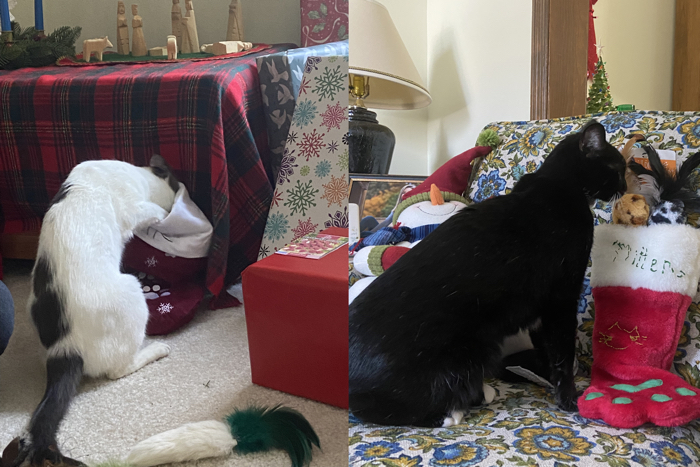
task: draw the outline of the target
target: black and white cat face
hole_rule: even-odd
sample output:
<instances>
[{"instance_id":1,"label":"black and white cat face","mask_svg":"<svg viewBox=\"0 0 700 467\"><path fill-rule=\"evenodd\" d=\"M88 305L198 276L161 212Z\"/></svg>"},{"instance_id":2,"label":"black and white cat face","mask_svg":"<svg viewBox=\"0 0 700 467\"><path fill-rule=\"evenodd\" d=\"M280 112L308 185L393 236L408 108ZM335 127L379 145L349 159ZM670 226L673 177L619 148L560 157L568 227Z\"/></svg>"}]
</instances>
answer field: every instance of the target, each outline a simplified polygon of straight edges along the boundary
<instances>
[{"instance_id":1,"label":"black and white cat face","mask_svg":"<svg viewBox=\"0 0 700 467\"><path fill-rule=\"evenodd\" d=\"M175 195L179 189L179 183L174 175L170 166L162 156L156 154L151 157L149 164L149 169L155 177L149 182L151 186L150 200L169 211L173 204Z\"/></svg>"},{"instance_id":2,"label":"black and white cat face","mask_svg":"<svg viewBox=\"0 0 700 467\"><path fill-rule=\"evenodd\" d=\"M607 142L605 128L593 119L579 132L579 147L580 155L584 158L583 165L584 189L590 198L594 198L609 201L616 196L621 196L627 190L627 186L625 177L626 163L624 158L617 149Z\"/></svg>"}]
</instances>

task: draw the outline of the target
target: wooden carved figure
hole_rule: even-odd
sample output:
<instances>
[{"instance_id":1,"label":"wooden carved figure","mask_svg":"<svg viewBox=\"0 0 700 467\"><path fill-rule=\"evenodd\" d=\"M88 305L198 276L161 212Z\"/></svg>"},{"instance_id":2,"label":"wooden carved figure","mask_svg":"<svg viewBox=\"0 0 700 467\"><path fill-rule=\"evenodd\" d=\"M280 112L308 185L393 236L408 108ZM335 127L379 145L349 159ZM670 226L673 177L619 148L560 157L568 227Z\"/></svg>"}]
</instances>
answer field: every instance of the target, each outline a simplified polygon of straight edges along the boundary
<instances>
[{"instance_id":1,"label":"wooden carved figure","mask_svg":"<svg viewBox=\"0 0 700 467\"><path fill-rule=\"evenodd\" d=\"M181 50L182 44L182 14L179 2L179 0L172 0L173 5L172 8L171 18L172 24L172 35L175 36L178 50Z\"/></svg>"},{"instance_id":2,"label":"wooden carved figure","mask_svg":"<svg viewBox=\"0 0 700 467\"><path fill-rule=\"evenodd\" d=\"M243 41L244 39L243 19L242 15L241 0L232 0L229 6L229 14L226 41Z\"/></svg>"},{"instance_id":3,"label":"wooden carved figure","mask_svg":"<svg viewBox=\"0 0 700 467\"><path fill-rule=\"evenodd\" d=\"M148 51L148 55L150 56L163 57L168 55L167 51L167 47L164 47L160 46L158 47L150 48Z\"/></svg>"},{"instance_id":4,"label":"wooden carved figure","mask_svg":"<svg viewBox=\"0 0 700 467\"><path fill-rule=\"evenodd\" d=\"M167 55L168 59L177 59L178 48L177 41L176 37L174 35L170 35L168 36L167 37Z\"/></svg>"},{"instance_id":5,"label":"wooden carved figure","mask_svg":"<svg viewBox=\"0 0 700 467\"><path fill-rule=\"evenodd\" d=\"M239 41L222 41L213 44L211 53L215 55L221 55L240 52L241 51L248 50L252 48L252 43Z\"/></svg>"},{"instance_id":6,"label":"wooden carved figure","mask_svg":"<svg viewBox=\"0 0 700 467\"><path fill-rule=\"evenodd\" d=\"M132 24L133 31L132 46L132 56L137 57L142 56L146 56L148 52L142 27L142 18L138 14L138 4L131 4L133 17Z\"/></svg>"},{"instance_id":7,"label":"wooden carved figure","mask_svg":"<svg viewBox=\"0 0 700 467\"><path fill-rule=\"evenodd\" d=\"M184 54L195 53L199 50L194 49L190 34L189 21L190 17L183 17L181 21L182 23L182 41L181 46L179 51Z\"/></svg>"},{"instance_id":8,"label":"wooden carved figure","mask_svg":"<svg viewBox=\"0 0 700 467\"><path fill-rule=\"evenodd\" d=\"M186 0L186 17L189 19L187 23L188 31L190 39L192 46L192 53L199 52L200 48L199 44L195 14L193 7L192 0Z\"/></svg>"},{"instance_id":9,"label":"wooden carved figure","mask_svg":"<svg viewBox=\"0 0 700 467\"><path fill-rule=\"evenodd\" d=\"M121 55L127 55L130 53L129 38L128 25L126 15L125 5L123 1L119 1L118 4L117 27L117 52Z\"/></svg>"},{"instance_id":10,"label":"wooden carved figure","mask_svg":"<svg viewBox=\"0 0 700 467\"><path fill-rule=\"evenodd\" d=\"M83 58L86 62L90 62L91 54L93 52L95 52L97 60L102 61L104 49L113 47L112 43L109 41L108 36L102 38L90 39L83 41Z\"/></svg>"}]
</instances>

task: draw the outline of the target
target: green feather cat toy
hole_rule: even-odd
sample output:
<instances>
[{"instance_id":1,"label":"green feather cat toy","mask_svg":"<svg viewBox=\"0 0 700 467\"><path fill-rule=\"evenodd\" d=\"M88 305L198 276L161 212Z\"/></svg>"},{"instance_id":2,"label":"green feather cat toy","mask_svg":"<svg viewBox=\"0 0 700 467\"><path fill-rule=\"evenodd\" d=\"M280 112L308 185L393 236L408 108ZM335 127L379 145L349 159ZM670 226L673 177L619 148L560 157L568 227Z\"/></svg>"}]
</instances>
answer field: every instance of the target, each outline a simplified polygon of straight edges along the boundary
<instances>
[{"instance_id":1,"label":"green feather cat toy","mask_svg":"<svg viewBox=\"0 0 700 467\"><path fill-rule=\"evenodd\" d=\"M137 444L125 459L127 463L136 467L148 467L161 464L196 460L211 457L227 456L234 452L244 454L278 449L286 451L290 457L293 467L305 467L311 462L313 446L320 447L319 438L305 417L294 409L278 406L270 408L253 406L235 411L226 417L224 422L213 420L187 424L175 429L156 435Z\"/></svg>"}]
</instances>

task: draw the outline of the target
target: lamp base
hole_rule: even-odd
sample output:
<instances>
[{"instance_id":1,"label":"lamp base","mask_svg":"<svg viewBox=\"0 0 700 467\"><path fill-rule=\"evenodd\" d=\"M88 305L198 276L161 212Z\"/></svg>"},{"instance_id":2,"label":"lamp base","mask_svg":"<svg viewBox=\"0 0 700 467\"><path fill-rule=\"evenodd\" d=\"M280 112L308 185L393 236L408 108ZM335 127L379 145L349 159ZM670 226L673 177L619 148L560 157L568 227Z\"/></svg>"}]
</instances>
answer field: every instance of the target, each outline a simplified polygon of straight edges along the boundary
<instances>
[{"instance_id":1,"label":"lamp base","mask_svg":"<svg viewBox=\"0 0 700 467\"><path fill-rule=\"evenodd\" d=\"M349 173L378 174L388 174L395 143L395 137L392 131L387 127L378 123L375 113L363 107L355 106L350 106L348 110L349 122L348 142L349 146Z\"/></svg>"}]
</instances>

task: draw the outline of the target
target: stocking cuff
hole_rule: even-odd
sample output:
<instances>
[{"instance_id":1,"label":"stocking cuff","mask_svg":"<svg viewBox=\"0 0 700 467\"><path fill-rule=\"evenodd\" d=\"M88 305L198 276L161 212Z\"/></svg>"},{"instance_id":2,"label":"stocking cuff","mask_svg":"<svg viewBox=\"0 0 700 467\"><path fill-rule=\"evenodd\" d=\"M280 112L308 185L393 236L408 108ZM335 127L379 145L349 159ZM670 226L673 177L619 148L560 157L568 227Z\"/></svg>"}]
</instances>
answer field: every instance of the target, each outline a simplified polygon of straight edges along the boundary
<instances>
[{"instance_id":1,"label":"stocking cuff","mask_svg":"<svg viewBox=\"0 0 700 467\"><path fill-rule=\"evenodd\" d=\"M687 225L656 225L636 227L608 224L604 224L595 228L594 242L592 250L592 266L591 287L618 286L648 289L661 292L674 292L692 296L696 294L700 272L700 236L697 229Z\"/></svg>"}]
</instances>

